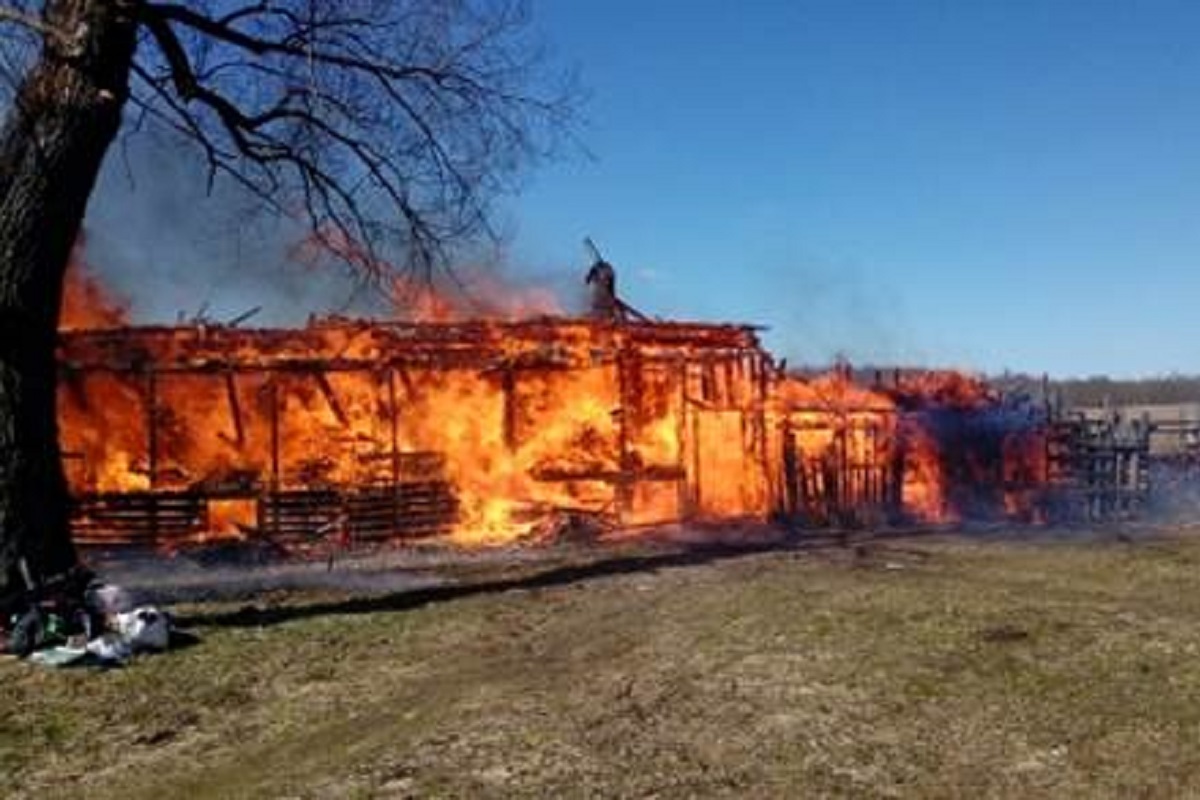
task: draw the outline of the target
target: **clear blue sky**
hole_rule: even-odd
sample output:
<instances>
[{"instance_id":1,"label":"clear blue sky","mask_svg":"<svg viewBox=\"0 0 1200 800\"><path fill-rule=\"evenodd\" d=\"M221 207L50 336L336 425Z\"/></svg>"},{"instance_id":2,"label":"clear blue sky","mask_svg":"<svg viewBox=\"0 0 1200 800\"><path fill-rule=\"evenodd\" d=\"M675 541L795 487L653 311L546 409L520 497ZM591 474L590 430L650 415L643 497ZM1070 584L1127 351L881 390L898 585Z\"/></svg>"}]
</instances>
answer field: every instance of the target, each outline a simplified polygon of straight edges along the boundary
<instances>
[{"instance_id":1,"label":"clear blue sky","mask_svg":"<svg viewBox=\"0 0 1200 800\"><path fill-rule=\"evenodd\" d=\"M562 61L577 64L591 93L583 137L595 159L574 158L539 170L507 210L515 230L514 259L538 268L584 267L580 238L591 233L620 271L621 289L634 304L651 313L690 318L756 321L772 326L766 340L778 354L815 361L841 352L853 358L1051 372L1055 374L1200 372L1200 2L800 0L790 2L694 0L539 0L534 22Z\"/></svg>"}]
</instances>

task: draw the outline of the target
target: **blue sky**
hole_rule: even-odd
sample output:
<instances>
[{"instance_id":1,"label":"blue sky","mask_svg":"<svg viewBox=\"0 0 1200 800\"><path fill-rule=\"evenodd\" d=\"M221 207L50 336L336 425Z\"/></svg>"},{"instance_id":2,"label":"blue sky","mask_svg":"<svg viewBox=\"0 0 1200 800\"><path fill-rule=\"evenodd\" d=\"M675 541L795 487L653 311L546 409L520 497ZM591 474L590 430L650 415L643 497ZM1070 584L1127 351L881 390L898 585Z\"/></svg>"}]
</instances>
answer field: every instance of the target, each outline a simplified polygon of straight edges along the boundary
<instances>
[{"instance_id":1,"label":"blue sky","mask_svg":"<svg viewBox=\"0 0 1200 800\"><path fill-rule=\"evenodd\" d=\"M591 234L618 267L622 291L638 308L664 316L761 322L771 327L766 341L778 354L812 362L833 356L977 368L1132 375L1200 369L1200 2L799 0L780 2L539 0L534 22L561 62L577 64L591 94L582 137L595 158L572 157L540 169L505 209L514 231L513 259L541 271L583 269L582 236Z\"/></svg>"},{"instance_id":2,"label":"blue sky","mask_svg":"<svg viewBox=\"0 0 1200 800\"><path fill-rule=\"evenodd\" d=\"M534 281L579 290L587 262L580 240L590 234L619 269L620 290L636 308L665 317L764 323L768 347L795 362L821 363L839 355L862 361L1053 373L1057 375L1200 373L1200 0L780 0L533 0L534 28L550 49L553 64L577 67L590 94L580 138L594 157L574 153L540 168L501 207L514 270ZM148 147L136 154L132 181L115 147L88 214L88 256L131 299L137 319L169 320L204 309L223 319L262 303L262 324L297 323L314 308L341 307L348 293L343 277L286 270L287 236L256 230L225 186L207 198L201 167L170 149Z\"/></svg>"}]
</instances>

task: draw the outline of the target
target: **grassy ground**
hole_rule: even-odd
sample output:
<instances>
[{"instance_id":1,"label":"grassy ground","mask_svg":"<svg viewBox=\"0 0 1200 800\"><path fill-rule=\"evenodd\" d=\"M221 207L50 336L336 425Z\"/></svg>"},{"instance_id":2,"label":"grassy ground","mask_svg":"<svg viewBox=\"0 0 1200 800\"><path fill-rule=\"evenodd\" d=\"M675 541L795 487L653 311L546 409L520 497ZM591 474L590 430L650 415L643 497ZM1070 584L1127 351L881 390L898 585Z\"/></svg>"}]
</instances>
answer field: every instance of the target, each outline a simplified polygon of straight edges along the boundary
<instances>
[{"instance_id":1,"label":"grassy ground","mask_svg":"<svg viewBox=\"0 0 1200 800\"><path fill-rule=\"evenodd\" d=\"M178 609L193 618L201 644L113 672L51 671L0 661L0 792L31 797L802 797L1177 797L1200 792L1200 536L1151 541L971 541L959 538L898 540L858 548L634 561L557 572L539 581L499 583L483 591L432 590L404 597L353 600L333 595L259 599L251 610L213 604Z\"/></svg>"}]
</instances>

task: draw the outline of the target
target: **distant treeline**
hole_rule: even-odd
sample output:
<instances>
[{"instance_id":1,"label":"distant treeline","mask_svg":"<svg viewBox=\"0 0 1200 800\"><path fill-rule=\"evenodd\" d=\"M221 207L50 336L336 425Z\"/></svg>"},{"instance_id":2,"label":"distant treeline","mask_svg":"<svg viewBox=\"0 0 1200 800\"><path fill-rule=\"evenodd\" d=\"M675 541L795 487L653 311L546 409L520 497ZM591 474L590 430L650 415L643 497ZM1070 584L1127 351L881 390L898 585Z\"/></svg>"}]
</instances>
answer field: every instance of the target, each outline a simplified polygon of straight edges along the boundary
<instances>
[{"instance_id":1,"label":"distant treeline","mask_svg":"<svg viewBox=\"0 0 1200 800\"><path fill-rule=\"evenodd\" d=\"M1200 402L1200 376L1170 375L1133 380L1127 379L1114 379L1103 376L1050 381L1052 390L1059 392L1065 406L1096 406L1107 403L1115 406L1145 404L1174 404Z\"/></svg>"},{"instance_id":2,"label":"distant treeline","mask_svg":"<svg viewBox=\"0 0 1200 800\"><path fill-rule=\"evenodd\" d=\"M1200 402L1200 376L1171 374L1137 379L1116 379L1105 376L1091 376L1082 378L1050 379L1046 382L1052 397L1060 398L1064 407L1093 407L1108 404L1114 406L1164 404L1170 405ZM1021 391L1040 398L1044 383L1042 377L1010 373L988 376L993 385L1008 391Z\"/></svg>"},{"instance_id":3,"label":"distant treeline","mask_svg":"<svg viewBox=\"0 0 1200 800\"><path fill-rule=\"evenodd\" d=\"M1116 379L1105 376L1093 376L1081 378L1050 379L1047 384L1052 396L1060 397L1064 406L1097 406L1107 403L1115 406L1149 404L1175 404L1200 402L1200 375L1168 374L1170 375L1133 379ZM1008 392L1023 392L1035 397L1042 397L1043 377L1019 373L1006 372L1001 374L985 376L995 386ZM857 381L868 384L878 379L886 384L894 379L896 369L892 367L854 366L853 373ZM820 372L817 368L800 368L797 373ZM916 371L905 367L900 373Z\"/></svg>"}]
</instances>

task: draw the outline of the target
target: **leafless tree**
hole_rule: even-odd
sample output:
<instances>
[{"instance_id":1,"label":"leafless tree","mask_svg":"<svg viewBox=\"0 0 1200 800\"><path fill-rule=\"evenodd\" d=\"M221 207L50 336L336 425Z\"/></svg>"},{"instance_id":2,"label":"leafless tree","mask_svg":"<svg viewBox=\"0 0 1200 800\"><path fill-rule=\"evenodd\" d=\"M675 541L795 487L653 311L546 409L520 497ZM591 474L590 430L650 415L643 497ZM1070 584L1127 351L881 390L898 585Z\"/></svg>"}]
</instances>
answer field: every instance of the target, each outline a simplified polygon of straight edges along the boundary
<instances>
[{"instance_id":1,"label":"leafless tree","mask_svg":"<svg viewBox=\"0 0 1200 800\"><path fill-rule=\"evenodd\" d=\"M167 125L199 148L211 180L231 179L272 210L306 222L315 238L371 277L398 268L428 277L454 244L491 234L491 202L568 133L577 99L571 81L552 75L529 33L527 9L519 0L190 0L0 0L0 101L8 108L0 134L0 597L15 586L20 559L39 575L62 570L76 561L68 535L66 487L59 458L55 412L55 338L64 272L103 159L118 135L149 125ZM405 254L399 262L375 257L380 248Z\"/></svg>"}]
</instances>

